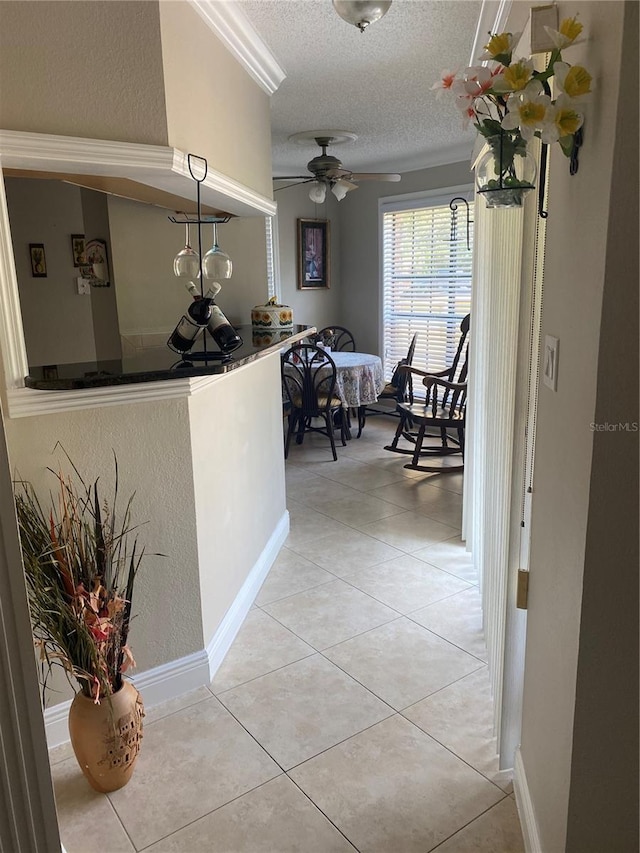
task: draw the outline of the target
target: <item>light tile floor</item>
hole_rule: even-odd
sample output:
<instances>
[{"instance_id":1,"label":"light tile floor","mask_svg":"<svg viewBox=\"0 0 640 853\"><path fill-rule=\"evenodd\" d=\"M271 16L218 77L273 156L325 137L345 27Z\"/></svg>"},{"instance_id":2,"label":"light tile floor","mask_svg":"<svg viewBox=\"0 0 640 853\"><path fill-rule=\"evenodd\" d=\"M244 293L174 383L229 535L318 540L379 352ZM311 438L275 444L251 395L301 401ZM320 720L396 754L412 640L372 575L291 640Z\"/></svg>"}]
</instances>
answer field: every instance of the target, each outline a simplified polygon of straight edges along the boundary
<instances>
[{"instance_id":1,"label":"light tile floor","mask_svg":"<svg viewBox=\"0 0 640 853\"><path fill-rule=\"evenodd\" d=\"M461 474L422 474L402 468L408 458L381 450L395 429L395 420L370 417L362 437L338 448L339 460L333 463L326 438L308 435L301 447L293 445L286 468L292 531L212 685L147 711L143 749L130 785L106 797L90 790L67 747L52 751L51 759L63 842L68 853L152 851L156 853L421 853L524 853L510 779L498 772L484 643L480 632L480 600L473 567L460 539Z\"/></svg>"}]
</instances>

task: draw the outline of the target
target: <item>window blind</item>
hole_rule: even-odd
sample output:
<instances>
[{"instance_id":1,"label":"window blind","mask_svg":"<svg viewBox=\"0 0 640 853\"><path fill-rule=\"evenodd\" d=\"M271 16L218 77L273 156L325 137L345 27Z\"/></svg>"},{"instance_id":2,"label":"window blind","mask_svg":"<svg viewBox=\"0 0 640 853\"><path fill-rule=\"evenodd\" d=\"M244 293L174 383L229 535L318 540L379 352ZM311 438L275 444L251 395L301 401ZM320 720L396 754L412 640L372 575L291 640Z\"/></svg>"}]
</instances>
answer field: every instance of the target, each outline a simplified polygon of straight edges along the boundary
<instances>
[{"instance_id":1,"label":"window blind","mask_svg":"<svg viewBox=\"0 0 640 853\"><path fill-rule=\"evenodd\" d=\"M277 223L273 217L265 216L265 223L266 250L267 268L267 274L268 298L275 296L279 299L279 269L278 238Z\"/></svg>"},{"instance_id":2,"label":"window blind","mask_svg":"<svg viewBox=\"0 0 640 853\"><path fill-rule=\"evenodd\" d=\"M473 224L470 231L471 248L467 250L466 209L463 205L452 213L448 201L441 199L414 201L409 208L406 202L394 209L383 208L383 357L385 376L389 380L397 362L406 355L412 336L418 332L414 366L430 371L440 371L451 365L457 348L460 322L470 310L471 298ZM473 203L470 203L470 218L473 219Z\"/></svg>"}]
</instances>

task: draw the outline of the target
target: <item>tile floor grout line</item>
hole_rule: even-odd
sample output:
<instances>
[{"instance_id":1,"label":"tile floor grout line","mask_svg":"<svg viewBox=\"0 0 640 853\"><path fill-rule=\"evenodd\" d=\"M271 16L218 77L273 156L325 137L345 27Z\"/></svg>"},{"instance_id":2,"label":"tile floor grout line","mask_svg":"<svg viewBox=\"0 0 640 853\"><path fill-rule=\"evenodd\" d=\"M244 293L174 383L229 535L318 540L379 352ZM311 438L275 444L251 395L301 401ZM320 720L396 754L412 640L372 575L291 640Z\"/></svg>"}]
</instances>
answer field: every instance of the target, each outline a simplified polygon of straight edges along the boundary
<instances>
[{"instance_id":1,"label":"tile floor grout line","mask_svg":"<svg viewBox=\"0 0 640 853\"><path fill-rule=\"evenodd\" d=\"M386 602L376 597L370 592L363 590L354 583L349 580L349 576L346 578L340 578L346 583L361 592L363 592L385 606L397 611L400 615L409 618L409 614L399 610ZM420 606L410 613L415 613L433 605L438 604L467 590L459 590L459 591L445 595L443 598L434 600L428 604ZM367 571L367 568L357 571ZM377 566L372 566L371 568L377 568ZM377 565L383 565L382 563ZM420 627L426 627L425 625Z\"/></svg>"},{"instance_id":2,"label":"tile floor grout line","mask_svg":"<svg viewBox=\"0 0 640 853\"><path fill-rule=\"evenodd\" d=\"M339 827L295 780L289 776L289 772L285 770L285 775L308 800L317 811L324 816L327 821L331 824L357 853L360 853L360 851Z\"/></svg>"},{"instance_id":3,"label":"tile floor grout line","mask_svg":"<svg viewBox=\"0 0 640 853\"><path fill-rule=\"evenodd\" d=\"M108 793L104 793L104 796L108 802L110 807L113 812L118 823L121 827L126 837L129 841L133 849L137 853L138 849L133 840L130 834L126 828L115 806L109 797Z\"/></svg>"},{"instance_id":4,"label":"tile floor grout line","mask_svg":"<svg viewBox=\"0 0 640 853\"><path fill-rule=\"evenodd\" d=\"M170 838L180 832L211 815L230 804L253 792L286 774L283 770L281 773L235 796L228 801L216 807L210 811L190 821L186 824L161 838L157 839L141 848L134 847L136 853L143 853L151 847Z\"/></svg>"},{"instance_id":5,"label":"tile floor grout line","mask_svg":"<svg viewBox=\"0 0 640 853\"><path fill-rule=\"evenodd\" d=\"M266 613L283 627L288 630L303 642L307 643L316 653L322 653L322 651L331 648L340 643L363 635L374 629L390 623L402 617L402 614L398 613L394 617L371 628L369 628L343 640L340 640L332 646L326 646L321 649L318 649L307 640L305 640L292 629L279 620L276 616L265 611L264 612Z\"/></svg>"},{"instance_id":6,"label":"tile floor grout line","mask_svg":"<svg viewBox=\"0 0 640 853\"><path fill-rule=\"evenodd\" d=\"M405 716L403 710L397 713L418 729L436 742L449 753L462 762L486 781L490 783L505 796L509 796L508 792L506 792L495 782L474 766L466 759L461 756L452 748L448 746L440 740L435 735L423 728L419 724Z\"/></svg>"},{"instance_id":7,"label":"tile floor grout line","mask_svg":"<svg viewBox=\"0 0 640 853\"><path fill-rule=\"evenodd\" d=\"M425 853L433 853L447 841L454 837L457 834L496 807L506 799L509 795L507 795L481 812L446 838L439 842L435 847L431 848Z\"/></svg>"},{"instance_id":8,"label":"tile floor grout line","mask_svg":"<svg viewBox=\"0 0 640 853\"><path fill-rule=\"evenodd\" d=\"M260 675L254 676L229 688L226 688L222 691L218 693L213 692L213 696L218 699L225 708L226 708L220 697L227 693L251 683L263 677L279 671L308 658L318 654L318 650L310 646L311 651L301 657L262 673Z\"/></svg>"},{"instance_id":9,"label":"tile floor grout line","mask_svg":"<svg viewBox=\"0 0 640 853\"><path fill-rule=\"evenodd\" d=\"M388 706L392 712L389 715L343 738L332 745L324 748L317 753L306 758L284 771L287 775L291 772L316 759L322 755L354 738L363 734L378 725L391 719L395 716L401 716L398 712Z\"/></svg>"},{"instance_id":10,"label":"tile floor grout line","mask_svg":"<svg viewBox=\"0 0 640 853\"><path fill-rule=\"evenodd\" d=\"M444 641L477 660L484 665L488 665L488 661L471 652L434 630L411 618L411 614L405 614L406 618L410 619L414 624L418 625ZM442 603L440 602L435 602L434 604ZM418 608L422 610L426 608ZM445 598L440 601L446 600ZM427 605L428 607L433 605Z\"/></svg>"},{"instance_id":11,"label":"tile floor grout line","mask_svg":"<svg viewBox=\"0 0 640 853\"><path fill-rule=\"evenodd\" d=\"M204 697L190 704L181 707L169 713L147 723L143 723L143 730L161 721L168 719L173 716L197 705L210 700L211 697L215 698L215 694L211 694L211 696ZM165 703L159 703L155 706L150 706L150 712L153 708ZM200 685L205 687L205 689L209 690L208 685ZM176 701L174 700L166 700L169 701Z\"/></svg>"},{"instance_id":12,"label":"tile floor grout line","mask_svg":"<svg viewBox=\"0 0 640 853\"><path fill-rule=\"evenodd\" d=\"M486 668L488 672L488 664L485 662L481 662L482 666L478 667L478 668L455 679L450 683L439 688L427 697L423 698L430 698L441 692L441 691L450 687L478 672L483 668ZM402 713L412 707L412 705L404 707L403 711L397 713ZM417 704L416 702L411 704Z\"/></svg>"},{"instance_id":13,"label":"tile floor grout line","mask_svg":"<svg viewBox=\"0 0 640 853\"><path fill-rule=\"evenodd\" d=\"M444 749L460 761L480 776L486 781L484 782L490 782L500 793L505 795L505 798L509 796L508 792L506 791L484 773L472 764L460 755L451 747L444 743L440 740L433 734L424 729L417 723L407 717L405 717L401 710L397 712L408 722L411 723L422 732L433 740L438 744ZM425 700L429 698L428 696L425 696ZM448 687L452 686L449 683ZM495 802L494 805L498 805ZM419 701L423 701L422 699Z\"/></svg>"},{"instance_id":14,"label":"tile floor grout line","mask_svg":"<svg viewBox=\"0 0 640 853\"><path fill-rule=\"evenodd\" d=\"M274 599L271 601L265 602L262 604L257 604L254 599L254 606L261 609L272 604L275 604L293 597L298 594L314 589L316 589L334 581L338 576L333 575L329 570L325 570L332 574L332 578L313 585L297 592L292 593L285 595L281 598ZM319 565L318 568L322 568Z\"/></svg>"}]
</instances>

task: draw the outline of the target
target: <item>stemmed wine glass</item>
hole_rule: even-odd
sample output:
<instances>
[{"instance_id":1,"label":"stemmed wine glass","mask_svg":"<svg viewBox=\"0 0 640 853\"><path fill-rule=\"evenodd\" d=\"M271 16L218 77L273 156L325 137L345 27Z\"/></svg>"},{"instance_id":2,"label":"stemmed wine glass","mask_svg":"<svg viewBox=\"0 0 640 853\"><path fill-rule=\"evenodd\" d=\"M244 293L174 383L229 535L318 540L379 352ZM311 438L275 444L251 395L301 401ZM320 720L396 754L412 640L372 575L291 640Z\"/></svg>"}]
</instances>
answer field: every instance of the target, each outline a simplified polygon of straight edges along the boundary
<instances>
[{"instance_id":1,"label":"stemmed wine glass","mask_svg":"<svg viewBox=\"0 0 640 853\"><path fill-rule=\"evenodd\" d=\"M187 221L185 225L185 247L175 256L173 267L175 276L193 282L197 281L200 273L200 261L198 253L191 248L190 243L190 225Z\"/></svg>"},{"instance_id":2,"label":"stemmed wine glass","mask_svg":"<svg viewBox=\"0 0 640 853\"><path fill-rule=\"evenodd\" d=\"M213 247L207 251L203 259L203 272L204 276L207 280L214 281L229 279L232 274L232 262L229 256L219 248L217 240L217 223L213 223Z\"/></svg>"}]
</instances>

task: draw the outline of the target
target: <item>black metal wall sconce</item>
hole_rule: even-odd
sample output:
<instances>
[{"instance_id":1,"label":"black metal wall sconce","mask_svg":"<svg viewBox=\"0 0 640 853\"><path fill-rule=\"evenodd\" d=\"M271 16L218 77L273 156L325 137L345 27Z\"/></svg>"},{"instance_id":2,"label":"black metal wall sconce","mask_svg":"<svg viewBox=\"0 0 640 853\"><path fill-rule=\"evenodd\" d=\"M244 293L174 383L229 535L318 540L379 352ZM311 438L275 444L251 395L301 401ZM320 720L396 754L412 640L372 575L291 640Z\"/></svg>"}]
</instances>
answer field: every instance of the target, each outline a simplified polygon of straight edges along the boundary
<instances>
[{"instance_id":1,"label":"black metal wall sconce","mask_svg":"<svg viewBox=\"0 0 640 853\"><path fill-rule=\"evenodd\" d=\"M450 202L449 206L452 212L451 237L452 243L456 237L455 233L456 221L455 215L458 208L458 203L462 202L466 208L466 242L467 250L471 251L470 238L470 226L473 222L470 218L470 211L469 202L463 197L455 197Z\"/></svg>"}]
</instances>

